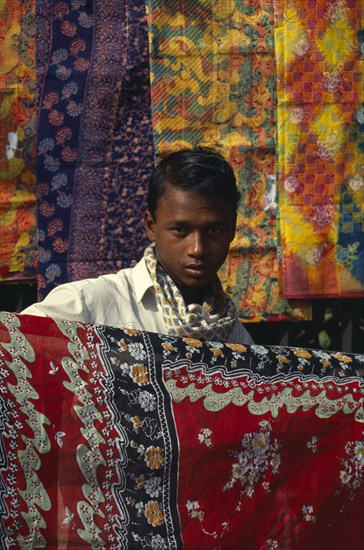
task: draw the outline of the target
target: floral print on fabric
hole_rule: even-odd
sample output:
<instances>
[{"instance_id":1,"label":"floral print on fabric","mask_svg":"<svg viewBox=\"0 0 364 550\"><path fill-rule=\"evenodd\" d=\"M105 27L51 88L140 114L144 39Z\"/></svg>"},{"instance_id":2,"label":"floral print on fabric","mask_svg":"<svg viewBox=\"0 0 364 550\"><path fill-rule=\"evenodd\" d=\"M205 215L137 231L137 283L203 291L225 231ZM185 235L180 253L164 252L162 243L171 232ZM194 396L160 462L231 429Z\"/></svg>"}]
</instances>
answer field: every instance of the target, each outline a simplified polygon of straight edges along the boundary
<instances>
[{"instance_id":1,"label":"floral print on fabric","mask_svg":"<svg viewBox=\"0 0 364 550\"><path fill-rule=\"evenodd\" d=\"M171 460L176 461L176 443L169 434L165 413L168 409L168 394L161 388L160 375L146 359L152 355L150 341L139 336L131 340L127 334L117 330L101 330L66 321L50 324L41 320L37 327L44 334L24 333L20 325L24 318L5 313L2 317L0 355L1 418L7 422L1 441L2 475L7 488L1 509L7 513L1 515L1 547L7 540L7 548L29 545L73 548L79 546L118 548L181 548L177 522L173 518L167 496L174 493L166 489L176 475L176 466L171 473ZM36 372L29 373L38 353L43 357ZM48 328L58 335L48 345L46 336ZM144 368L149 378L132 378L136 371L135 366L140 373ZM38 470L40 462L49 465L44 472ZM60 478L54 485L54 471ZM21 478L19 491L15 488ZM56 502L62 503L58 512Z\"/></svg>"},{"instance_id":2,"label":"floral print on fabric","mask_svg":"<svg viewBox=\"0 0 364 550\"><path fill-rule=\"evenodd\" d=\"M39 297L44 297L54 286L67 281L90 277L128 267L141 258L146 242L142 220L145 208L146 187L153 165L153 149L151 123L147 29L144 2L98 0L94 2L86 0L52 2L43 0L37 10L37 44L45 59L39 63L38 85L40 89L40 129L38 139L38 180L39 272L38 281Z\"/></svg>"},{"instance_id":3,"label":"floral print on fabric","mask_svg":"<svg viewBox=\"0 0 364 550\"><path fill-rule=\"evenodd\" d=\"M346 453L346 457L342 459L342 464L343 468L340 472L340 478L343 485L349 492L351 500L355 498L355 491L362 490L364 482L364 433L363 431L361 440L351 441L348 442L345 448Z\"/></svg>"},{"instance_id":4,"label":"floral print on fabric","mask_svg":"<svg viewBox=\"0 0 364 550\"><path fill-rule=\"evenodd\" d=\"M242 198L238 214L237 233L221 277L225 288L231 296L240 315L245 320L302 319L310 317L310 308L308 304L298 302L290 304L281 295L278 282L275 189L275 130L274 109L275 87L273 38L273 5L266 0L242 2L221 0L207 1L163 2L159 0L148 0L152 82L151 87L154 143L157 155L173 150L199 145L216 147L229 159L235 171Z\"/></svg>"},{"instance_id":5,"label":"floral print on fabric","mask_svg":"<svg viewBox=\"0 0 364 550\"><path fill-rule=\"evenodd\" d=\"M0 317L0 475L3 488L0 495L0 546L8 548L29 547L76 548L81 546L134 549L235 548L244 539L246 549L289 548L357 548L361 544L363 493L364 356L313 350L230 344L175 337L51 319L2 313Z\"/></svg>"},{"instance_id":6,"label":"floral print on fabric","mask_svg":"<svg viewBox=\"0 0 364 550\"><path fill-rule=\"evenodd\" d=\"M1 35L0 48L0 117L1 121L0 130L0 281L31 280L36 278L36 207L35 186L36 118L35 95L35 52L34 21L35 1L5 0L1 2L0 17L0 31Z\"/></svg>"},{"instance_id":7,"label":"floral print on fabric","mask_svg":"<svg viewBox=\"0 0 364 550\"><path fill-rule=\"evenodd\" d=\"M246 434L241 442L242 450L231 452L237 461L232 464L231 478L229 482L225 485L224 489L227 490L233 487L236 482L240 483L243 488L242 493L250 497L254 496L255 487L264 477L265 472L271 468L273 474L277 474L281 460L278 450L281 445L276 439L273 443L269 440L272 429L271 424L265 420L259 423L260 431L252 433Z\"/></svg>"},{"instance_id":8,"label":"floral print on fabric","mask_svg":"<svg viewBox=\"0 0 364 550\"><path fill-rule=\"evenodd\" d=\"M297 548L340 548L346 536L357 547L361 536L359 532L351 540L353 523L360 520L356 505L362 508L364 497L362 483L355 492L342 489L342 479L347 479L343 469L354 471L352 460L360 457L364 408L364 390L362 377L359 386L351 385L354 363L362 373L364 357L297 348L227 345L207 342L201 345L185 340L187 353L180 354L179 342L170 339L163 346L166 385L173 398L173 409L179 440L187 425L189 436L180 452L180 479L188 479L187 483L179 486L182 515L181 520L186 548L194 544L209 548L238 546L242 539L248 549L286 548L293 544ZM348 422L347 414L354 420L352 439L349 431L342 437ZM342 514L355 514L343 521ZM360 480L360 470L356 467L355 471ZM330 425L330 435L325 432Z\"/></svg>"},{"instance_id":9,"label":"floral print on fabric","mask_svg":"<svg viewBox=\"0 0 364 550\"><path fill-rule=\"evenodd\" d=\"M363 53L362 42L364 19L358 4L350 0L319 1L299 1L274 0L276 22L275 35L276 65L278 83L277 118L281 256L281 276L284 295L290 298L330 297L337 296L357 297L364 295L364 178Z\"/></svg>"},{"instance_id":10,"label":"floral print on fabric","mask_svg":"<svg viewBox=\"0 0 364 550\"><path fill-rule=\"evenodd\" d=\"M84 0L80 2L54 2L46 0L40 2L36 12L37 34L37 47L42 55L37 66L37 77L39 93L38 171L37 193L38 197L38 287L39 297L43 298L55 285L68 280L67 259L69 244L69 229L72 212L74 180L78 153L83 104L85 99L86 85L93 46L94 21L93 4Z\"/></svg>"}]
</instances>

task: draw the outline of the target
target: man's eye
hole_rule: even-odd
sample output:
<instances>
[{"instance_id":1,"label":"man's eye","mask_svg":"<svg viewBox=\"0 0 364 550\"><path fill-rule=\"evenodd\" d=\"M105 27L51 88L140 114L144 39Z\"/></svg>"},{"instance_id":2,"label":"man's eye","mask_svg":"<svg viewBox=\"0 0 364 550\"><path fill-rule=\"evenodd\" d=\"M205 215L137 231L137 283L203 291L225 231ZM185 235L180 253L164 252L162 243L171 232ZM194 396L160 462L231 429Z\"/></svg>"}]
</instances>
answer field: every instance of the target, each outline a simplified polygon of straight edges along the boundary
<instances>
[{"instance_id":1,"label":"man's eye","mask_svg":"<svg viewBox=\"0 0 364 550\"><path fill-rule=\"evenodd\" d=\"M187 233L187 229L183 227L175 227L171 229L173 230L172 231L177 234L179 235L183 235Z\"/></svg>"},{"instance_id":2,"label":"man's eye","mask_svg":"<svg viewBox=\"0 0 364 550\"><path fill-rule=\"evenodd\" d=\"M222 228L220 227L211 227L213 228L209 228L208 233L211 235L217 235L221 233L222 232Z\"/></svg>"}]
</instances>

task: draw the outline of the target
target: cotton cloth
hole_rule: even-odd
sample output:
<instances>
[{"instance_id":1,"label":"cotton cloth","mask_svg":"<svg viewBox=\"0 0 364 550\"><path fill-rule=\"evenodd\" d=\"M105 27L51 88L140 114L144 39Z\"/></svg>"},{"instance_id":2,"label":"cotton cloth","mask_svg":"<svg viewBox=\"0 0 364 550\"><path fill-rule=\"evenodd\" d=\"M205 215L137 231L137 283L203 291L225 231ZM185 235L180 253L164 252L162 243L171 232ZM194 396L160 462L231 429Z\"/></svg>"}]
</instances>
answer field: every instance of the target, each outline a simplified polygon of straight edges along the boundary
<instances>
[{"instance_id":1,"label":"cotton cloth","mask_svg":"<svg viewBox=\"0 0 364 550\"><path fill-rule=\"evenodd\" d=\"M36 173L36 124L35 89L34 85L35 75L35 44L33 23L34 19L35 0L24 2L17 0L2 0L0 11L0 130L0 281L17 281L32 280L36 278L36 199L35 195Z\"/></svg>"},{"instance_id":2,"label":"cotton cloth","mask_svg":"<svg viewBox=\"0 0 364 550\"><path fill-rule=\"evenodd\" d=\"M38 240L38 294L40 300L59 284L114 272L136 264L148 243L143 226L147 186L153 166L153 151L150 102L150 81L146 13L144 0L107 0L60 2L43 0L37 3L36 17L37 27L37 60L39 109L37 174Z\"/></svg>"},{"instance_id":3,"label":"cotton cloth","mask_svg":"<svg viewBox=\"0 0 364 550\"><path fill-rule=\"evenodd\" d=\"M1 453L0 548L50 548L54 550L105 548L112 550L150 549L154 550L229 549L259 550L362 549L364 492L363 433L363 356L282 347L248 346L196 340L59 320L2 313L0 317L0 447Z\"/></svg>"},{"instance_id":4,"label":"cotton cloth","mask_svg":"<svg viewBox=\"0 0 364 550\"><path fill-rule=\"evenodd\" d=\"M344 0L329 2L325 0L278 0L274 4L276 19L275 40L277 79L277 129L278 143L277 154L279 174L280 269L283 294L289 298L332 297L359 297L364 295L364 89L363 33L364 21L363 3Z\"/></svg>"},{"instance_id":5,"label":"cotton cloth","mask_svg":"<svg viewBox=\"0 0 364 550\"><path fill-rule=\"evenodd\" d=\"M242 198L238 213L236 235L223 268L219 274L223 287L228 290L241 318L254 322L277 320L308 320L311 315L310 303L301 301L289 302L280 293L277 253L275 186L275 89L273 19L273 6L271 0L261 0L257 2L228 2L224 0L186 0L182 2L165 2L161 0L147 0L149 16L152 115L154 148L157 155L198 144L211 146L220 150L233 166Z\"/></svg>"},{"instance_id":6,"label":"cotton cloth","mask_svg":"<svg viewBox=\"0 0 364 550\"><path fill-rule=\"evenodd\" d=\"M237 315L234 304L224 292L217 276L204 293L202 305L194 303L187 305L184 300L182 294L156 257L155 245L153 244L145 249L145 258L147 267L153 281L157 300L163 315L163 318L169 334L177 336L185 336L215 340L226 341L235 326Z\"/></svg>"}]
</instances>

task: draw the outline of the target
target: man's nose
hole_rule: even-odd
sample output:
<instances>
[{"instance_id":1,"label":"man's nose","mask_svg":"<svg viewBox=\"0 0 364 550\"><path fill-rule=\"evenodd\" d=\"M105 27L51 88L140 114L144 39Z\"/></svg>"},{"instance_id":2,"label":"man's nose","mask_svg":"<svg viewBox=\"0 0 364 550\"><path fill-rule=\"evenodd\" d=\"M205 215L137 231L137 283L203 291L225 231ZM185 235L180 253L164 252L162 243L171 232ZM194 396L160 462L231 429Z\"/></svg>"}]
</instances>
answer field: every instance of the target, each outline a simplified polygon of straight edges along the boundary
<instances>
[{"instance_id":1,"label":"man's nose","mask_svg":"<svg viewBox=\"0 0 364 550\"><path fill-rule=\"evenodd\" d=\"M204 254L205 250L205 245L203 237L201 233L196 231L196 232L191 233L190 237L189 250L189 254L194 257L200 257Z\"/></svg>"}]
</instances>

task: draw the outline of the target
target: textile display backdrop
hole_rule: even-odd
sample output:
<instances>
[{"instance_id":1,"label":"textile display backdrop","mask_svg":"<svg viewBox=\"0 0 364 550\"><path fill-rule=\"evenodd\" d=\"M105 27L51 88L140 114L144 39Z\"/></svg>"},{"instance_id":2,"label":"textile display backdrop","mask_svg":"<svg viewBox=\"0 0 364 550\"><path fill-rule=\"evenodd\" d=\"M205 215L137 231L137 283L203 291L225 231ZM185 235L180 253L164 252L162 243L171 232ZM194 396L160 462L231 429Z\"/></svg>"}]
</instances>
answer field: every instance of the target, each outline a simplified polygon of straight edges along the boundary
<instances>
[{"instance_id":1,"label":"textile display backdrop","mask_svg":"<svg viewBox=\"0 0 364 550\"><path fill-rule=\"evenodd\" d=\"M150 48L152 86L153 134L156 153L160 154L179 148L203 145L218 147L233 165L242 197L238 216L237 235L225 266L221 272L221 279L244 319L254 321L274 319L308 319L311 313L308 303L298 301L290 303L282 297L279 288L276 242L274 90L275 86L273 36L273 6L270 0L239 3L235 1L199 1L193 0L169 2L158 0L147 0L149 15Z\"/></svg>"},{"instance_id":2,"label":"textile display backdrop","mask_svg":"<svg viewBox=\"0 0 364 550\"><path fill-rule=\"evenodd\" d=\"M153 165L153 150L150 103L150 85L147 28L144 2L124 0L77 0L65 1L38 0L36 16L37 30L38 84L40 91L40 102L38 144L38 161L39 297L43 297L57 284L129 267L140 258L146 244L143 222L146 188Z\"/></svg>"},{"instance_id":3,"label":"textile display backdrop","mask_svg":"<svg viewBox=\"0 0 364 550\"><path fill-rule=\"evenodd\" d=\"M278 85L278 116L277 125L279 170L280 174L279 199L281 243L282 281L284 295L291 298L330 297L358 297L364 295L364 33L364 19L363 4L355 0L317 1L275 0L276 16L275 42Z\"/></svg>"},{"instance_id":4,"label":"textile display backdrop","mask_svg":"<svg viewBox=\"0 0 364 550\"><path fill-rule=\"evenodd\" d=\"M0 409L1 429L0 452L0 545L4 548L147 548L156 549L237 548L267 550L362 549L364 530L362 516L364 501L364 378L364 356L293 348L237 345L172 337L95 325L2 313L0 319Z\"/></svg>"},{"instance_id":5,"label":"textile display backdrop","mask_svg":"<svg viewBox=\"0 0 364 550\"><path fill-rule=\"evenodd\" d=\"M36 148L35 125L36 110L35 105L35 52L34 25L34 0L25 1L17 0L3 0L0 4L0 186L0 281L29 280L36 278L36 240L35 155Z\"/></svg>"}]
</instances>

